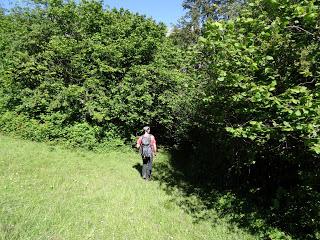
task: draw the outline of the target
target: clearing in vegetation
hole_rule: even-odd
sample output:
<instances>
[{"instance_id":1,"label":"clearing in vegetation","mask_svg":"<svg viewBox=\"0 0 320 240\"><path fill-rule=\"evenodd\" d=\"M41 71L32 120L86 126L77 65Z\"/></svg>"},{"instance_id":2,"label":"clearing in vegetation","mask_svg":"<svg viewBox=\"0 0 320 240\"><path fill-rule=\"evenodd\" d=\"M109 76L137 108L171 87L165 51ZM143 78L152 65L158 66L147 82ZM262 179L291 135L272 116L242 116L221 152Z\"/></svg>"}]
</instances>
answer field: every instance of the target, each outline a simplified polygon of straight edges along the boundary
<instances>
[{"instance_id":1,"label":"clearing in vegetation","mask_svg":"<svg viewBox=\"0 0 320 240\"><path fill-rule=\"evenodd\" d=\"M107 153L97 153L81 150L67 150L60 147L16 139L0 135L0 239L99 239L238 239L255 239L255 237L232 225L225 219L220 219L216 213L214 217L215 221L209 219L197 221L180 207L176 203L172 196L162 189L159 181L146 182L142 180L139 173L141 165L140 156L132 151L124 151L114 150ZM155 164L168 161L168 156L164 153L160 153L155 160Z\"/></svg>"}]
</instances>

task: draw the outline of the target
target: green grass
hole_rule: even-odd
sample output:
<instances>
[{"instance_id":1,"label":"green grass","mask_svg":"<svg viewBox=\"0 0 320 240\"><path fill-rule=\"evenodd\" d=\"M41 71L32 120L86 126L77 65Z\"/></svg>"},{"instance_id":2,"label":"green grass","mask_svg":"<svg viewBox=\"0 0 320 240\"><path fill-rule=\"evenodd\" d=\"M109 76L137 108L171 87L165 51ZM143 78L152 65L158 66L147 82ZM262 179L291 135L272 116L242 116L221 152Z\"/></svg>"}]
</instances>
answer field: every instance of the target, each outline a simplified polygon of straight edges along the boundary
<instances>
[{"instance_id":1,"label":"green grass","mask_svg":"<svg viewBox=\"0 0 320 240\"><path fill-rule=\"evenodd\" d=\"M192 216L187 213L173 201L172 195L165 192L157 181L146 182L141 179L138 170L132 167L140 163L140 158L137 153L129 151L112 151L106 154L101 154L79 150L67 150L60 147L20 140L0 135L0 239L50 239L54 240L65 239L181 239L233 239L237 240L246 239L254 239L254 237L217 216L215 221L205 220L195 222ZM166 153L160 153L154 163L167 161Z\"/></svg>"}]
</instances>

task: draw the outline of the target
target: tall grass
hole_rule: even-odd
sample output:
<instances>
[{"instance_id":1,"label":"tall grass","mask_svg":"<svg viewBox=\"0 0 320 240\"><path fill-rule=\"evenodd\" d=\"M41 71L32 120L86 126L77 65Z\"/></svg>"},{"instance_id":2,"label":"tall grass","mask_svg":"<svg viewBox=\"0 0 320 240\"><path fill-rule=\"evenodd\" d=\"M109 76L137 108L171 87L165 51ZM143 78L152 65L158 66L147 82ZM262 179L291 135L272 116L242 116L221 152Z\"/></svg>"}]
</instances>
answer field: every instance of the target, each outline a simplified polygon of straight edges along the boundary
<instances>
[{"instance_id":1,"label":"tall grass","mask_svg":"<svg viewBox=\"0 0 320 240\"><path fill-rule=\"evenodd\" d=\"M67 150L60 147L20 140L0 135L0 239L50 239L54 240L65 239L184 239L254 239L254 237L219 218L214 222L207 220L195 222L191 216L182 210L160 186L159 182L155 181L147 182L143 181L138 170L140 162L139 154L129 151L111 151L106 154L101 154L79 150ZM156 157L155 163L167 160L167 156L163 153Z\"/></svg>"}]
</instances>

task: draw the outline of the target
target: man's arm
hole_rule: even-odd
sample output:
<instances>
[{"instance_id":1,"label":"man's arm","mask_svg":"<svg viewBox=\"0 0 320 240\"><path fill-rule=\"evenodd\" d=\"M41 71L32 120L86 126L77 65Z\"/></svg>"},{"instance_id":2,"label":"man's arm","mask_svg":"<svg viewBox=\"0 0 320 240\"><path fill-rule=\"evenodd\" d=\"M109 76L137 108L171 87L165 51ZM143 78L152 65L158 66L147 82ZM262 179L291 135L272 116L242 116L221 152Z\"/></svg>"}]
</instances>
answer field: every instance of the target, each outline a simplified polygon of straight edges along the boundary
<instances>
[{"instance_id":1,"label":"man's arm","mask_svg":"<svg viewBox=\"0 0 320 240\"><path fill-rule=\"evenodd\" d=\"M141 145L142 138L140 136L139 139L137 141L136 148L138 148L139 149Z\"/></svg>"},{"instance_id":2,"label":"man's arm","mask_svg":"<svg viewBox=\"0 0 320 240\"><path fill-rule=\"evenodd\" d=\"M154 155L156 155L157 149L155 137L153 136L151 140L151 143Z\"/></svg>"},{"instance_id":3,"label":"man's arm","mask_svg":"<svg viewBox=\"0 0 320 240\"><path fill-rule=\"evenodd\" d=\"M157 151L157 147L155 142L153 146L154 148L154 153L158 152Z\"/></svg>"}]
</instances>

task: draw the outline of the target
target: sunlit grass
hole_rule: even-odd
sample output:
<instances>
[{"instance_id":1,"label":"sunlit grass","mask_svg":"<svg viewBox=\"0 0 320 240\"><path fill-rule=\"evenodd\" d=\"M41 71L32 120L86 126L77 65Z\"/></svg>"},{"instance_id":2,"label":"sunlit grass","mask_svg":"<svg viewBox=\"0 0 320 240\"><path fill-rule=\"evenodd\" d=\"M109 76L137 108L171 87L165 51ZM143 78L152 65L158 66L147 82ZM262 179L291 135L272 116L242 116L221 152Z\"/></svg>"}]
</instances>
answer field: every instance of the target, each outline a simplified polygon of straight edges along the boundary
<instances>
[{"instance_id":1,"label":"sunlit grass","mask_svg":"<svg viewBox=\"0 0 320 240\"><path fill-rule=\"evenodd\" d=\"M138 154L130 151L111 151L106 154L101 154L78 150L68 150L39 143L30 142L11 138L0 135L0 239L127 239L241 239L254 239L250 235L220 219L214 223L206 219L195 223L194 219L180 208L165 191L161 189L157 181L146 182L141 179L139 173L135 167L141 162ZM166 154L159 154L156 161L167 161Z\"/></svg>"}]
</instances>

